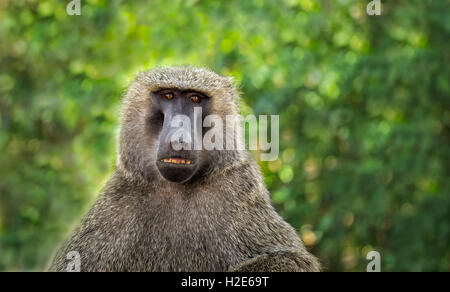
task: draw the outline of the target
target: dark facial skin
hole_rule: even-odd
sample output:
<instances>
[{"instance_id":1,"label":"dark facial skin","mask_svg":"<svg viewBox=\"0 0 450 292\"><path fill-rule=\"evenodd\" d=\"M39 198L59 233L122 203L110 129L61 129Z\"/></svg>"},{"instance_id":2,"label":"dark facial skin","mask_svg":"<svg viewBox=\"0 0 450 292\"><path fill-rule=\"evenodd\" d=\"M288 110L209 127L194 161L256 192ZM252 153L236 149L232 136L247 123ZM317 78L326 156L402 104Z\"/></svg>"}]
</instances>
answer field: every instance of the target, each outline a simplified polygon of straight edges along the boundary
<instances>
[{"instance_id":1,"label":"dark facial skin","mask_svg":"<svg viewBox=\"0 0 450 292\"><path fill-rule=\"evenodd\" d=\"M202 93L190 90L164 89L152 93L153 103L150 118L151 134L158 137L157 144L158 144L156 165L163 178L169 181L179 183L184 183L190 180L198 171L202 164L200 150L194 150L194 145L193 140L195 134L200 135L206 131L202 126L204 117L209 114L210 108L210 101L209 97ZM183 115L189 118L191 126L189 132L191 140L183 138L176 134L182 128L182 124L178 123L174 126L172 123L175 117ZM195 124L194 111L194 107L201 107L202 111L202 117L198 117L197 125ZM197 137L201 143L202 136ZM175 140L174 137L180 137ZM178 147L183 149L176 149Z\"/></svg>"}]
</instances>

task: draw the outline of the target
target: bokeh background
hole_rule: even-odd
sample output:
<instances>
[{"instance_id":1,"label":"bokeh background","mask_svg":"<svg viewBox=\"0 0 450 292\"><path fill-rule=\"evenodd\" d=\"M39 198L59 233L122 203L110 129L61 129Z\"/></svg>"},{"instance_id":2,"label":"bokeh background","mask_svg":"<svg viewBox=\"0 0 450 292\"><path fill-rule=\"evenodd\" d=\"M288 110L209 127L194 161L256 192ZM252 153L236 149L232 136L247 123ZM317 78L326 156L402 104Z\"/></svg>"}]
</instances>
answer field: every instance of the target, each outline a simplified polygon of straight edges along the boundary
<instances>
[{"instance_id":1,"label":"bokeh background","mask_svg":"<svg viewBox=\"0 0 450 292\"><path fill-rule=\"evenodd\" d=\"M234 76L241 85L243 114L280 114L281 151L279 160L261 164L276 207L285 219L297 228L307 247L320 258L328 271L366 271L366 254L373 249L381 253L382 271L450 271L449 227L450 223L450 50L450 5L448 0L382 0L382 16L367 16L366 11L367 0L285 0L281 1L235 0L222 1L194 0L177 1L157 0L148 1L82 0L82 16L67 16L66 11L67 0L0 0L0 270L43 270L54 249L79 220L113 170L120 98L136 72L160 65L189 65L206 66L222 74Z\"/></svg>"}]
</instances>

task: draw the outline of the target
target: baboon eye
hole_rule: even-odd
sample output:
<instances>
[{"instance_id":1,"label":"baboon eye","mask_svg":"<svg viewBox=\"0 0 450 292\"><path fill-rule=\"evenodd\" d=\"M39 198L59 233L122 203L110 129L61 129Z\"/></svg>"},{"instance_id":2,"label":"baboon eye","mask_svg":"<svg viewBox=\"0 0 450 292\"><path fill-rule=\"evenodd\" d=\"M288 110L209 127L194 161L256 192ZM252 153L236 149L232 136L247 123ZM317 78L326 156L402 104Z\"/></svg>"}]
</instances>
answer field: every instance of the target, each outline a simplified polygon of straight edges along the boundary
<instances>
[{"instance_id":1,"label":"baboon eye","mask_svg":"<svg viewBox=\"0 0 450 292\"><path fill-rule=\"evenodd\" d=\"M164 97L169 100L173 99L174 95L173 93L166 93L165 92Z\"/></svg>"},{"instance_id":2,"label":"baboon eye","mask_svg":"<svg viewBox=\"0 0 450 292\"><path fill-rule=\"evenodd\" d=\"M196 103L199 103L200 101L200 97L196 95L194 95L190 97L190 100Z\"/></svg>"}]
</instances>

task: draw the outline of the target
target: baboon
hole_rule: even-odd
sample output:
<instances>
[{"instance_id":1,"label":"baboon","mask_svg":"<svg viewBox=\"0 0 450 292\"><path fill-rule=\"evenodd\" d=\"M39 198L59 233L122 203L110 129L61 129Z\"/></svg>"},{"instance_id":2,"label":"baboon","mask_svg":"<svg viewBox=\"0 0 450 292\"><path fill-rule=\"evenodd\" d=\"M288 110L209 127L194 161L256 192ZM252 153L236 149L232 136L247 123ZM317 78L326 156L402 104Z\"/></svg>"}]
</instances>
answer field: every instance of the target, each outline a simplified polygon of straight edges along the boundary
<instances>
[{"instance_id":1,"label":"baboon","mask_svg":"<svg viewBox=\"0 0 450 292\"><path fill-rule=\"evenodd\" d=\"M73 250L79 253L81 262L81 271L232 271L260 272L291 271L320 271L319 263L306 249L293 228L279 216L271 203L270 196L257 163L247 151L237 150L175 150L169 138L177 128L171 121L177 115L183 114L195 120L193 107L202 107L202 118L211 113L222 117L239 114L238 105L239 94L231 78L221 76L207 69L187 67L154 68L139 74L127 91L123 100L116 169L97 199L75 230L58 251L50 266L49 271L65 271L67 266L66 255ZM191 128L204 127L200 122ZM190 142L178 139L181 144Z\"/></svg>"}]
</instances>

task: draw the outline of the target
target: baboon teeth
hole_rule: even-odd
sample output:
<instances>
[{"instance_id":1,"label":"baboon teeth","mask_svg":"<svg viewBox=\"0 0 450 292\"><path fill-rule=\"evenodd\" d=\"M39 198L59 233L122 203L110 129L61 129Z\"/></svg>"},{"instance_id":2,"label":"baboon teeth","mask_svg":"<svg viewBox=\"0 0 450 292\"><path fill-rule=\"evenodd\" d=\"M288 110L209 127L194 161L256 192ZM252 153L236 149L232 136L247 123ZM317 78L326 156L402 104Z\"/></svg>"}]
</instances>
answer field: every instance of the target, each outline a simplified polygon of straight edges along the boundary
<instances>
[{"instance_id":1,"label":"baboon teeth","mask_svg":"<svg viewBox=\"0 0 450 292\"><path fill-rule=\"evenodd\" d=\"M178 158L165 158L161 160L161 161L165 163L180 164L185 164L189 165L194 163L190 160Z\"/></svg>"}]
</instances>

